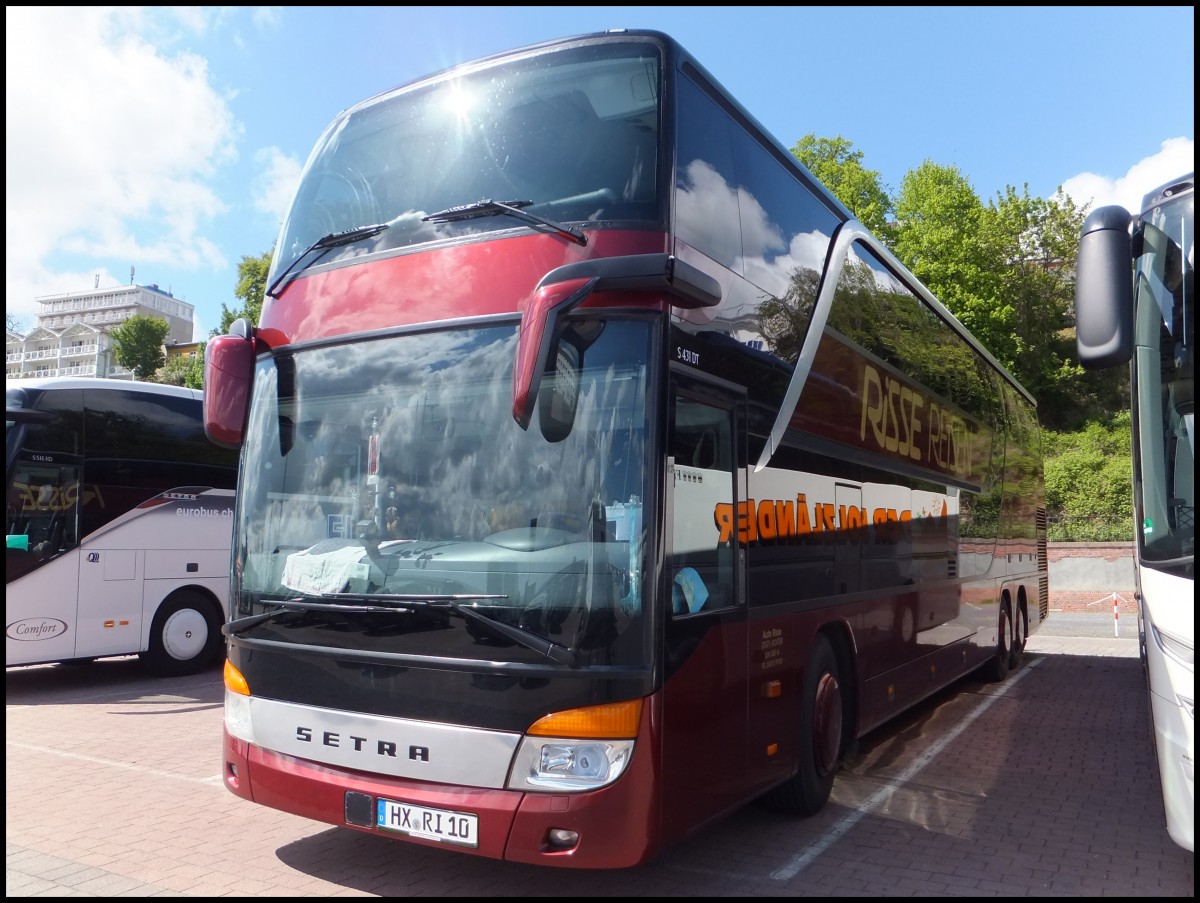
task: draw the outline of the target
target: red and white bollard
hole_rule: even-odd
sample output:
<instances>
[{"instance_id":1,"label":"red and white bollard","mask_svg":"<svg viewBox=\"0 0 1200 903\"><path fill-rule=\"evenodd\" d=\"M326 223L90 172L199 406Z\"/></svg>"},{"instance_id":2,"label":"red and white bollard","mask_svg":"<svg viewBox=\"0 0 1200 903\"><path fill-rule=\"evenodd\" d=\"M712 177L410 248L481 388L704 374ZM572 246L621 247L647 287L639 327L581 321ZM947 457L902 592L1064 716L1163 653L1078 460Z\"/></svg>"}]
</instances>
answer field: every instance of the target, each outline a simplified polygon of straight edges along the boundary
<instances>
[{"instance_id":1,"label":"red and white bollard","mask_svg":"<svg viewBox=\"0 0 1200 903\"><path fill-rule=\"evenodd\" d=\"M1118 607L1120 596L1114 592L1113 597L1114 634L1115 637L1119 638L1119 620Z\"/></svg>"}]
</instances>

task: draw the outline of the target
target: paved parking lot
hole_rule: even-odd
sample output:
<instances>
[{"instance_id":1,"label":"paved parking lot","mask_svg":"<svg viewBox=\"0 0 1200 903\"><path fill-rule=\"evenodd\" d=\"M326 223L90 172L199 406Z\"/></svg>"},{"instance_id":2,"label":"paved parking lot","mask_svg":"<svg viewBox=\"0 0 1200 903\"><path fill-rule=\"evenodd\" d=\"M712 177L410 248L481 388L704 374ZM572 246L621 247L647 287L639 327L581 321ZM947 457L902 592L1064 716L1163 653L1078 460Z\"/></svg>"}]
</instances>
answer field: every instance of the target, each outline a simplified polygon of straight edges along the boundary
<instances>
[{"instance_id":1,"label":"paved parking lot","mask_svg":"<svg viewBox=\"0 0 1200 903\"><path fill-rule=\"evenodd\" d=\"M751 804L645 867L615 872L552 870L496 862L359 834L254 806L227 793L219 779L221 689L219 668L190 678L156 679L144 675L135 659L112 659L89 666L41 666L6 670L6 892L7 896L857 896L1194 896L1194 858L1167 837L1149 740L1141 668L1133 635L1115 638L1101 630L1064 630L1061 622L1033 638L1025 663L1001 686L968 679L864 740L855 761L838 777L831 805L813 819L792 820Z\"/></svg>"}]
</instances>

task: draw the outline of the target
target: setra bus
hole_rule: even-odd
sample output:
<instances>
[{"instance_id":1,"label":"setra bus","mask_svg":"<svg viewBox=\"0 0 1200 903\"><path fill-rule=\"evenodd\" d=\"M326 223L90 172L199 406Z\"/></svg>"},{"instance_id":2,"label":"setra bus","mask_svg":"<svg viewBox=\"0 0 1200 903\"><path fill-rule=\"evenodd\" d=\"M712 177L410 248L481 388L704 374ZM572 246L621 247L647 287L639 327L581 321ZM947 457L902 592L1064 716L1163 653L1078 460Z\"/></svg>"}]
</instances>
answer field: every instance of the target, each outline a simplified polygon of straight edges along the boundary
<instances>
[{"instance_id":1,"label":"setra bus","mask_svg":"<svg viewBox=\"0 0 1200 903\"><path fill-rule=\"evenodd\" d=\"M215 664L225 650L221 629L226 616L237 455L209 441L205 435L201 392L187 388L103 378L39 377L6 381L6 666L87 661L100 657L139 654L148 669L165 676L190 673Z\"/></svg>"},{"instance_id":2,"label":"setra bus","mask_svg":"<svg viewBox=\"0 0 1200 903\"><path fill-rule=\"evenodd\" d=\"M1148 193L1136 218L1117 205L1098 208L1084 222L1079 248L1076 290L1077 347L1082 365L1094 369L1126 365L1130 367L1133 441L1133 489L1137 554L1135 570L1140 648L1147 681L1150 716L1169 836L1184 849L1194 852L1194 540L1194 173L1189 173Z\"/></svg>"},{"instance_id":3,"label":"setra bus","mask_svg":"<svg viewBox=\"0 0 1200 903\"><path fill-rule=\"evenodd\" d=\"M1032 398L879 242L668 35L622 30L545 43L448 70L362 102L335 118L310 155L277 244L259 324L239 322L206 349L206 424L211 438L242 449L225 685L224 780L230 792L254 802L348 828L510 861L582 868L632 867L751 799L803 816L822 809L839 766L859 736L973 670L1003 679L1047 612L1045 521L1038 423Z\"/></svg>"}]
</instances>

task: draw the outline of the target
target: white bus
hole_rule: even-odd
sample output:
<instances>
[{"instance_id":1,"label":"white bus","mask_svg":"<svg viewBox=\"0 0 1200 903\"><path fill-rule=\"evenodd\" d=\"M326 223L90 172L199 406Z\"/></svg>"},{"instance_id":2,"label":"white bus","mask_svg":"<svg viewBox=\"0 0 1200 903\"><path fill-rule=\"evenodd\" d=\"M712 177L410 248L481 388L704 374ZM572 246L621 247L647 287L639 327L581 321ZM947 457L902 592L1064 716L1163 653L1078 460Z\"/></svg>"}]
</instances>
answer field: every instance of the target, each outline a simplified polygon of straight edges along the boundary
<instances>
[{"instance_id":1,"label":"white bus","mask_svg":"<svg viewBox=\"0 0 1200 903\"><path fill-rule=\"evenodd\" d=\"M37 378L6 381L6 666L85 661L106 656L137 654L151 671L165 675L187 674L212 665L225 653L220 628L225 617L230 577L230 551L237 457L207 439L203 428L201 391L171 386L96 378Z\"/></svg>"},{"instance_id":2,"label":"white bus","mask_svg":"<svg viewBox=\"0 0 1200 903\"><path fill-rule=\"evenodd\" d=\"M1083 227L1077 266L1076 304L1078 351L1083 366L1094 369L1130 364L1133 437L1133 480L1138 554L1136 572L1141 653L1148 683L1151 718L1169 835L1182 847L1194 852L1194 538L1194 173L1189 173L1147 194L1136 218L1119 206L1102 207L1091 214Z\"/></svg>"}]
</instances>

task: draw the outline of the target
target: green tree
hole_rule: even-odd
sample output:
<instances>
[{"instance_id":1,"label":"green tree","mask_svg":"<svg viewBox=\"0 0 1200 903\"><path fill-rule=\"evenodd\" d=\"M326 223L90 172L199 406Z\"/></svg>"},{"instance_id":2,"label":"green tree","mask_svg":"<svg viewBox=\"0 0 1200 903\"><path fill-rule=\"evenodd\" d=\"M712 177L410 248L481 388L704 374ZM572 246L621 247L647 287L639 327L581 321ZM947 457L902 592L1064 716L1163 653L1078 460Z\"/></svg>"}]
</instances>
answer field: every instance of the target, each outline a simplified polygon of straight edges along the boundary
<instances>
[{"instance_id":1,"label":"green tree","mask_svg":"<svg viewBox=\"0 0 1200 903\"><path fill-rule=\"evenodd\" d=\"M255 325L259 322L267 285L266 281L273 255L273 247L257 257L243 256L238 266L238 280L234 295L242 301L241 307L231 309L223 303L220 326L212 331L211 336L226 334L231 324L238 318L245 318Z\"/></svg>"},{"instance_id":2,"label":"green tree","mask_svg":"<svg viewBox=\"0 0 1200 903\"><path fill-rule=\"evenodd\" d=\"M192 357L180 355L170 358L166 362L155 374L154 381L165 384L181 386L196 389L204 389L204 353L205 343L199 343L196 356Z\"/></svg>"},{"instance_id":3,"label":"green tree","mask_svg":"<svg viewBox=\"0 0 1200 903\"><path fill-rule=\"evenodd\" d=\"M887 226L892 210L892 203L877 171L866 169L862 164L863 152L852 149L853 143L839 135L835 138L819 138L809 132L791 148L791 153L811 172L875 235L886 241Z\"/></svg>"},{"instance_id":4,"label":"green tree","mask_svg":"<svg viewBox=\"0 0 1200 903\"><path fill-rule=\"evenodd\" d=\"M941 166L928 160L906 174L895 202L896 219L891 228L891 246L896 255L939 300L1001 361L1010 367L1016 358L1016 312L999 286L999 269L982 239L986 209L967 180L954 166Z\"/></svg>"},{"instance_id":5,"label":"green tree","mask_svg":"<svg viewBox=\"0 0 1200 903\"><path fill-rule=\"evenodd\" d=\"M1014 309L1015 356L1013 362L1015 376L1038 398L1043 424L1057 430L1076 431L1091 419L1110 416L1127 409L1128 372L1123 368L1101 371L1085 371L1078 362L1073 322L1074 306L1074 277L1079 237L1087 211L1060 192L1048 200L1029 196L1028 185L1020 195L1010 186L993 201L987 211L982 239L1000 271L999 280L1005 299Z\"/></svg>"},{"instance_id":6,"label":"green tree","mask_svg":"<svg viewBox=\"0 0 1200 903\"><path fill-rule=\"evenodd\" d=\"M115 360L122 366L133 371L137 380L150 380L158 369L165 363L163 344L170 329L166 318L137 314L130 317L111 330Z\"/></svg>"}]
</instances>

